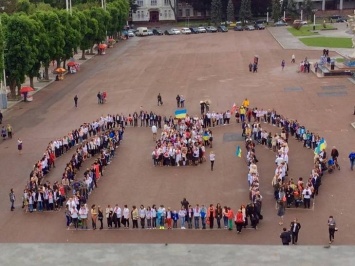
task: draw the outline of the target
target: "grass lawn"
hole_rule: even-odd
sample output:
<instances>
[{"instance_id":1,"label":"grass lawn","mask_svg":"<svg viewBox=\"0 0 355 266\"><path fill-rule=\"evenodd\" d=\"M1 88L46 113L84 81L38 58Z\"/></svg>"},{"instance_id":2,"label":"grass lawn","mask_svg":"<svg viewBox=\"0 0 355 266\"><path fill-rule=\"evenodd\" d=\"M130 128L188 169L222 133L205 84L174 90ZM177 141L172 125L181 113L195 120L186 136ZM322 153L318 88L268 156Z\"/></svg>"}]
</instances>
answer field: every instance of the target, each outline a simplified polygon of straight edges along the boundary
<instances>
[{"instance_id":1,"label":"grass lawn","mask_svg":"<svg viewBox=\"0 0 355 266\"><path fill-rule=\"evenodd\" d=\"M318 35L318 33L313 32L313 25L304 25L298 30L292 27L290 27L289 26L288 31L295 36L309 36ZM323 25L317 25L316 23L316 27L315 30L318 31L322 29L323 29ZM335 28L332 25L327 24L327 29Z\"/></svg>"},{"instance_id":2,"label":"grass lawn","mask_svg":"<svg viewBox=\"0 0 355 266\"><path fill-rule=\"evenodd\" d=\"M347 38L327 37L311 37L309 38L300 38L300 42L301 40L305 45L309 46L320 47L339 48L352 48L352 42L351 38Z\"/></svg>"}]
</instances>

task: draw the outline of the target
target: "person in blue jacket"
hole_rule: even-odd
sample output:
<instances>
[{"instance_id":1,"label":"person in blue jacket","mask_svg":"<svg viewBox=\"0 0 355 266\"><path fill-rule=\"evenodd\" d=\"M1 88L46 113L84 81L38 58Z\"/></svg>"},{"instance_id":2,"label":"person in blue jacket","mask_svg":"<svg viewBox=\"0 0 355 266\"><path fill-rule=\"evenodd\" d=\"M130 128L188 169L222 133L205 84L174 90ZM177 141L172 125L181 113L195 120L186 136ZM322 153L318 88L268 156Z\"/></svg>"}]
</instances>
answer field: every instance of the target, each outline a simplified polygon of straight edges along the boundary
<instances>
[{"instance_id":1,"label":"person in blue jacket","mask_svg":"<svg viewBox=\"0 0 355 266\"><path fill-rule=\"evenodd\" d=\"M353 171L354 166L355 162L355 152L351 152L349 155L350 165L350 169Z\"/></svg>"}]
</instances>

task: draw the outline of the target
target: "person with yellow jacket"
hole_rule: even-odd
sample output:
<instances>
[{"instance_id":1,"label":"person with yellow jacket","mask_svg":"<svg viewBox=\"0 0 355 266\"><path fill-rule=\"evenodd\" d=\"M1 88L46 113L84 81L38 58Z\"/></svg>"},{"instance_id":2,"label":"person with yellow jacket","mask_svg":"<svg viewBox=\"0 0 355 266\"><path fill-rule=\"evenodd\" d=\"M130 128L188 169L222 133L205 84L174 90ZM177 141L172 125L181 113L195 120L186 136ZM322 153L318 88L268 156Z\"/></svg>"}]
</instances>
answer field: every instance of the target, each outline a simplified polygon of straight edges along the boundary
<instances>
[{"instance_id":1,"label":"person with yellow jacket","mask_svg":"<svg viewBox=\"0 0 355 266\"><path fill-rule=\"evenodd\" d=\"M244 108L243 104L239 109L239 113L241 122L244 122L245 120L246 108Z\"/></svg>"},{"instance_id":2,"label":"person with yellow jacket","mask_svg":"<svg viewBox=\"0 0 355 266\"><path fill-rule=\"evenodd\" d=\"M250 102L246 97L242 103L242 106L247 109L249 108Z\"/></svg>"}]
</instances>

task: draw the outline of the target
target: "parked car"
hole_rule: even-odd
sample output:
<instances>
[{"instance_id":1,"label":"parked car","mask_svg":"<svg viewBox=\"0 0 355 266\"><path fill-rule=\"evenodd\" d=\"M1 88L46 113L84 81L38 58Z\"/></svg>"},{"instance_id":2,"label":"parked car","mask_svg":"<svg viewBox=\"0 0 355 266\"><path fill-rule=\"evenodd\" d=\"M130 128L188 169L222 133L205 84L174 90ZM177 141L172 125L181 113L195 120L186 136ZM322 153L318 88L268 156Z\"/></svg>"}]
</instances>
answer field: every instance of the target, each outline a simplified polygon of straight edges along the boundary
<instances>
[{"instance_id":1,"label":"parked car","mask_svg":"<svg viewBox=\"0 0 355 266\"><path fill-rule=\"evenodd\" d=\"M264 30L265 28L266 27L262 24L257 24L254 26L256 30Z\"/></svg>"},{"instance_id":2,"label":"parked car","mask_svg":"<svg viewBox=\"0 0 355 266\"><path fill-rule=\"evenodd\" d=\"M307 25L309 23L306 21L298 20L294 20L293 24Z\"/></svg>"},{"instance_id":3,"label":"parked car","mask_svg":"<svg viewBox=\"0 0 355 266\"><path fill-rule=\"evenodd\" d=\"M234 31L243 31L244 30L242 26L239 25L234 27Z\"/></svg>"},{"instance_id":4,"label":"parked car","mask_svg":"<svg viewBox=\"0 0 355 266\"><path fill-rule=\"evenodd\" d=\"M158 29L153 29L152 31L154 35L163 35L164 33L162 30Z\"/></svg>"},{"instance_id":5,"label":"parked car","mask_svg":"<svg viewBox=\"0 0 355 266\"><path fill-rule=\"evenodd\" d=\"M222 25L220 26L218 26L217 31L220 32L228 32L228 28Z\"/></svg>"},{"instance_id":6,"label":"parked car","mask_svg":"<svg viewBox=\"0 0 355 266\"><path fill-rule=\"evenodd\" d=\"M181 31L182 34L191 34L191 30L188 28L182 28Z\"/></svg>"},{"instance_id":7,"label":"parked car","mask_svg":"<svg viewBox=\"0 0 355 266\"><path fill-rule=\"evenodd\" d=\"M148 36L148 31L147 27L138 27L137 30L137 32L135 32L136 36Z\"/></svg>"},{"instance_id":8,"label":"parked car","mask_svg":"<svg viewBox=\"0 0 355 266\"><path fill-rule=\"evenodd\" d=\"M343 17L336 19L337 24L338 23L342 23L347 22L347 19L345 18L341 18Z\"/></svg>"},{"instance_id":9,"label":"parked car","mask_svg":"<svg viewBox=\"0 0 355 266\"><path fill-rule=\"evenodd\" d=\"M199 32L202 33L206 33L207 32L205 27L199 26L201 27L198 27Z\"/></svg>"},{"instance_id":10,"label":"parked car","mask_svg":"<svg viewBox=\"0 0 355 266\"><path fill-rule=\"evenodd\" d=\"M255 22L255 24L260 24L267 23L266 17L265 19L257 19Z\"/></svg>"},{"instance_id":11,"label":"parked car","mask_svg":"<svg viewBox=\"0 0 355 266\"><path fill-rule=\"evenodd\" d=\"M128 30L127 33L128 33L128 37L135 37L135 32L134 34L133 30Z\"/></svg>"},{"instance_id":12,"label":"parked car","mask_svg":"<svg viewBox=\"0 0 355 266\"><path fill-rule=\"evenodd\" d=\"M206 31L212 33L216 33L217 32L217 28L216 28L213 26L207 26L206 29Z\"/></svg>"},{"instance_id":13,"label":"parked car","mask_svg":"<svg viewBox=\"0 0 355 266\"><path fill-rule=\"evenodd\" d=\"M280 20L281 21L279 21L275 23L274 22L274 26L278 27L281 26L285 26L289 25L285 22Z\"/></svg>"},{"instance_id":14,"label":"parked car","mask_svg":"<svg viewBox=\"0 0 355 266\"><path fill-rule=\"evenodd\" d=\"M199 29L196 27L190 27L192 28L188 28L190 29L192 34L196 34L200 33Z\"/></svg>"},{"instance_id":15,"label":"parked car","mask_svg":"<svg viewBox=\"0 0 355 266\"><path fill-rule=\"evenodd\" d=\"M332 15L329 19L331 22L333 20L334 21L338 19L343 18L339 15Z\"/></svg>"},{"instance_id":16,"label":"parked car","mask_svg":"<svg viewBox=\"0 0 355 266\"><path fill-rule=\"evenodd\" d=\"M175 28L172 28L171 31L176 35L182 34L181 33L181 31Z\"/></svg>"},{"instance_id":17,"label":"parked car","mask_svg":"<svg viewBox=\"0 0 355 266\"><path fill-rule=\"evenodd\" d=\"M250 25L247 25L247 27L246 25L244 29L247 31L251 31L255 30L254 26Z\"/></svg>"},{"instance_id":18,"label":"parked car","mask_svg":"<svg viewBox=\"0 0 355 266\"><path fill-rule=\"evenodd\" d=\"M148 36L150 36L154 35L152 30L151 29L148 29L147 33L148 31Z\"/></svg>"},{"instance_id":19,"label":"parked car","mask_svg":"<svg viewBox=\"0 0 355 266\"><path fill-rule=\"evenodd\" d=\"M167 35L175 35L175 33L170 29L168 29L164 31L164 34Z\"/></svg>"}]
</instances>

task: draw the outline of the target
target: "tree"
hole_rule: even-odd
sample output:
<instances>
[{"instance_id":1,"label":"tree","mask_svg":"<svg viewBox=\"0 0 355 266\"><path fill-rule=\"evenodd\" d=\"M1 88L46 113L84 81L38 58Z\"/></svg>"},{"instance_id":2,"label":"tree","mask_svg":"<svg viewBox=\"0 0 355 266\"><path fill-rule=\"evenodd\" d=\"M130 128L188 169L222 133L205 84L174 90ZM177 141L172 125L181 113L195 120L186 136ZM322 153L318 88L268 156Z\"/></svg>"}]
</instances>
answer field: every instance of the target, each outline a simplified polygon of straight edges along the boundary
<instances>
[{"instance_id":1,"label":"tree","mask_svg":"<svg viewBox=\"0 0 355 266\"><path fill-rule=\"evenodd\" d=\"M85 10L82 14L84 16L86 23L87 27L86 28L87 30L81 41L80 46L79 46L82 51L82 55L81 59L83 60L87 59L85 57L85 50L90 49L94 45L98 30L98 21L94 18L91 17L90 12L89 10ZM83 21L83 17L81 17L80 20Z\"/></svg>"},{"instance_id":2,"label":"tree","mask_svg":"<svg viewBox=\"0 0 355 266\"><path fill-rule=\"evenodd\" d=\"M186 0L186 2L192 6L194 10L201 12L205 17L206 15L206 13L211 10L211 6L212 0L202 0L204 1L198 0Z\"/></svg>"},{"instance_id":3,"label":"tree","mask_svg":"<svg viewBox=\"0 0 355 266\"><path fill-rule=\"evenodd\" d=\"M308 20L310 15L312 15L314 7L313 4L312 0L304 0L303 4L302 8L303 6L303 11L306 18L306 20Z\"/></svg>"},{"instance_id":4,"label":"tree","mask_svg":"<svg viewBox=\"0 0 355 266\"><path fill-rule=\"evenodd\" d=\"M293 18L297 17L298 15L297 5L296 4L294 0L288 0L287 3L286 9L288 14Z\"/></svg>"},{"instance_id":5,"label":"tree","mask_svg":"<svg viewBox=\"0 0 355 266\"><path fill-rule=\"evenodd\" d=\"M275 22L279 20L281 16L281 5L279 0L273 0L272 5L272 18L274 21Z\"/></svg>"},{"instance_id":6,"label":"tree","mask_svg":"<svg viewBox=\"0 0 355 266\"><path fill-rule=\"evenodd\" d=\"M227 21L234 21L235 19L234 6L232 0L230 0L228 1L227 10Z\"/></svg>"},{"instance_id":7,"label":"tree","mask_svg":"<svg viewBox=\"0 0 355 266\"><path fill-rule=\"evenodd\" d=\"M24 15L19 14L11 15L6 22L5 31L5 58L6 74L11 93L11 96L14 100L19 93L20 86L25 80L26 73L32 68L37 61L37 56L38 52L33 37L36 36L36 31L35 21Z\"/></svg>"},{"instance_id":8,"label":"tree","mask_svg":"<svg viewBox=\"0 0 355 266\"><path fill-rule=\"evenodd\" d=\"M27 14L27 15L30 14L31 8L31 2L30 4L29 0L22 0L18 2L16 6L16 12L23 12Z\"/></svg>"},{"instance_id":9,"label":"tree","mask_svg":"<svg viewBox=\"0 0 355 266\"><path fill-rule=\"evenodd\" d=\"M211 5L211 23L215 25L217 25L221 22L222 18L222 7L221 0L212 0Z\"/></svg>"},{"instance_id":10,"label":"tree","mask_svg":"<svg viewBox=\"0 0 355 266\"><path fill-rule=\"evenodd\" d=\"M252 17L251 8L251 4L250 0L242 0L241 3L241 5L239 13L239 18L241 21L244 26L246 20Z\"/></svg>"},{"instance_id":11,"label":"tree","mask_svg":"<svg viewBox=\"0 0 355 266\"><path fill-rule=\"evenodd\" d=\"M169 5L173 12L175 20L176 23L177 21L177 0L167 0L169 1Z\"/></svg>"},{"instance_id":12,"label":"tree","mask_svg":"<svg viewBox=\"0 0 355 266\"><path fill-rule=\"evenodd\" d=\"M45 59L47 60L42 62L45 68L45 79L49 79L48 73L49 65L51 60L58 60L63 54L63 49L65 45L65 38L63 26L60 21L58 16L55 12L49 11L47 12L41 11L34 14L34 18L42 22L49 44L48 53L50 57ZM56 67L61 67L58 63Z\"/></svg>"},{"instance_id":13,"label":"tree","mask_svg":"<svg viewBox=\"0 0 355 266\"><path fill-rule=\"evenodd\" d=\"M94 42L97 44L99 44L106 39L107 35L107 30L110 18L110 17L109 13L101 8L95 7L94 7L90 9L89 13L92 18L95 18L98 23L98 29L96 33L96 36L94 36Z\"/></svg>"}]
</instances>

